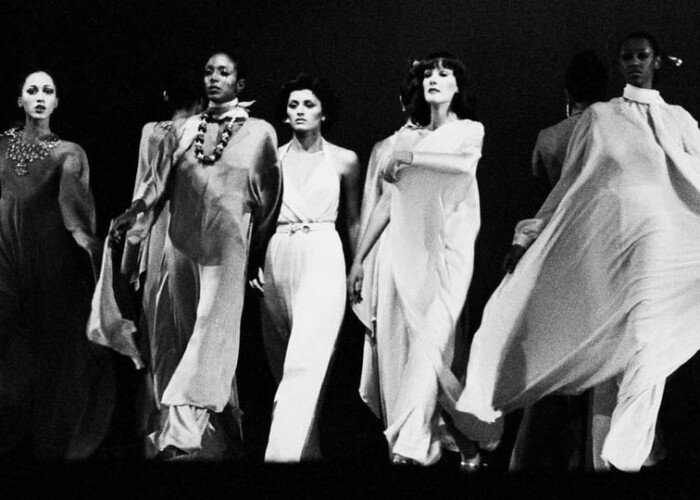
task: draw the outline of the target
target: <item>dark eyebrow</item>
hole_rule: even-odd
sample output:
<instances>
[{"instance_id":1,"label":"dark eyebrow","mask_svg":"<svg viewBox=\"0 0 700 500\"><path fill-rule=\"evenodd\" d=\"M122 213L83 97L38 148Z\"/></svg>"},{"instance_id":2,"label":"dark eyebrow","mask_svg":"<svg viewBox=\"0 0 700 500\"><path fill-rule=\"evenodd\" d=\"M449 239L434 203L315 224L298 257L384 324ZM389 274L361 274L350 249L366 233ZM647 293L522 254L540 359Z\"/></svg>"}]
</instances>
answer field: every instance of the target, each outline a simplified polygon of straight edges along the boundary
<instances>
[{"instance_id":1,"label":"dark eyebrow","mask_svg":"<svg viewBox=\"0 0 700 500\"><path fill-rule=\"evenodd\" d=\"M216 66L210 65L209 64L205 66L205 69L227 70L232 71L233 71L233 66L223 65Z\"/></svg>"}]
</instances>

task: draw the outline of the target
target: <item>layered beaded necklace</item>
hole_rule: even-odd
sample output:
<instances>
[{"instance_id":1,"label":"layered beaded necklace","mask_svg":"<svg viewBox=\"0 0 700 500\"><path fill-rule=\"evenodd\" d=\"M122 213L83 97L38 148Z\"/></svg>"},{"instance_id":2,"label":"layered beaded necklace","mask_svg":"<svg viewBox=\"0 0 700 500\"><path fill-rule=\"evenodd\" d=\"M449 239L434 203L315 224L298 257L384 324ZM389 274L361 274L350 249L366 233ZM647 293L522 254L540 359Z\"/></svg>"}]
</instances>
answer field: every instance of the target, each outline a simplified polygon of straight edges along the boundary
<instances>
[{"instance_id":1,"label":"layered beaded necklace","mask_svg":"<svg viewBox=\"0 0 700 500\"><path fill-rule=\"evenodd\" d=\"M211 165L218 161L230 139L233 134L234 120L228 118L228 121L223 130L220 138L214 149L213 153L209 155L205 155L203 150L204 138L207 128L209 115L203 112L200 116L200 121L197 134L194 141L194 150L195 156L199 162L205 165Z\"/></svg>"},{"instance_id":2,"label":"layered beaded necklace","mask_svg":"<svg viewBox=\"0 0 700 500\"><path fill-rule=\"evenodd\" d=\"M53 133L47 136L40 138L37 142L27 143L22 138L22 128L14 128L5 132L3 135L10 137L9 146L6 153L6 157L17 162L13 168L17 176L26 176L29 172L28 165L36 160L41 160L47 157L50 153L60 142L59 137Z\"/></svg>"}]
</instances>

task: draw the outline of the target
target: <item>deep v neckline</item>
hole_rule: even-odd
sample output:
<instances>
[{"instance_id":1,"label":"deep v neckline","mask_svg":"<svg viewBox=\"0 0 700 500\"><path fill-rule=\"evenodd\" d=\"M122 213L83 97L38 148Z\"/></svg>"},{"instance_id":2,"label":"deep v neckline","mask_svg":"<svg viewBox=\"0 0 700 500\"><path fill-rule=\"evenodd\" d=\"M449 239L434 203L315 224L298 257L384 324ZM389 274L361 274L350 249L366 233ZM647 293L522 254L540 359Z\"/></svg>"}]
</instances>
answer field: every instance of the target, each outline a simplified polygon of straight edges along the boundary
<instances>
[{"instance_id":1,"label":"deep v neckline","mask_svg":"<svg viewBox=\"0 0 700 500\"><path fill-rule=\"evenodd\" d=\"M333 165L329 165L331 158L327 142L323 139L321 151L309 154L311 155L322 154L323 158L319 164L308 177L303 185L304 186L299 186L293 181L292 181L290 176L286 176L286 181L285 189L291 188L291 192L293 192L298 201L303 201L305 199L303 195L306 190L305 188L311 185L312 181L326 169L329 168L333 168ZM280 163L283 170L283 176L285 171L284 164L284 160L290 152L292 141L286 147L280 158Z\"/></svg>"},{"instance_id":2,"label":"deep v neckline","mask_svg":"<svg viewBox=\"0 0 700 500\"><path fill-rule=\"evenodd\" d=\"M318 206L316 206L320 199L316 193L317 189L327 190L324 176L332 175L336 182L338 175L333 164L327 143L323 141L322 152L323 156L319 163L311 173L302 186L298 186L287 173L289 166L285 167L284 163L291 146L291 142L283 148L280 157L283 173L285 194L283 203L288 215L301 221L311 221L318 218Z\"/></svg>"},{"instance_id":3,"label":"deep v neckline","mask_svg":"<svg viewBox=\"0 0 700 500\"><path fill-rule=\"evenodd\" d=\"M327 167L326 162L328 162L328 156L326 153L326 148L324 147L320 150L313 153L304 153L300 154L296 153L291 153L298 157L304 155L309 157L313 157L317 155L321 155L321 159L319 162L308 175L303 183L299 184L293 180L291 175L286 175L287 184L292 187L296 194L303 198L304 193L309 187L318 175ZM289 146L280 160L280 162L283 166L284 159L289 155Z\"/></svg>"}]
</instances>

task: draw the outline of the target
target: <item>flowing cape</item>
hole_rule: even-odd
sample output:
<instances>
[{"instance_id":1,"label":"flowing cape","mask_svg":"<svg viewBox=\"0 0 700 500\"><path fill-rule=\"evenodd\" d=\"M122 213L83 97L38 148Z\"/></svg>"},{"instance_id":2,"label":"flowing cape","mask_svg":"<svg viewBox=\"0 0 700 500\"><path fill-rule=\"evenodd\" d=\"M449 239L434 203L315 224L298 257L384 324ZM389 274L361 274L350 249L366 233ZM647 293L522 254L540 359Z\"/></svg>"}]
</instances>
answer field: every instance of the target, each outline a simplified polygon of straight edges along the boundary
<instances>
[{"instance_id":1,"label":"flowing cape","mask_svg":"<svg viewBox=\"0 0 700 500\"><path fill-rule=\"evenodd\" d=\"M625 97L591 106L583 115L571 139L561 179L536 217L543 229L511 275L506 276L485 307L482 324L473 341L465 388L457 408L477 417L491 433L471 432L471 437L491 443L500 437L501 416L506 412L529 405L550 393L575 394L617 377L619 391L601 456L622 470L638 470L650 452L664 380L700 348L700 134L695 120L680 107L666 104L656 92L627 87Z\"/></svg>"}]
</instances>

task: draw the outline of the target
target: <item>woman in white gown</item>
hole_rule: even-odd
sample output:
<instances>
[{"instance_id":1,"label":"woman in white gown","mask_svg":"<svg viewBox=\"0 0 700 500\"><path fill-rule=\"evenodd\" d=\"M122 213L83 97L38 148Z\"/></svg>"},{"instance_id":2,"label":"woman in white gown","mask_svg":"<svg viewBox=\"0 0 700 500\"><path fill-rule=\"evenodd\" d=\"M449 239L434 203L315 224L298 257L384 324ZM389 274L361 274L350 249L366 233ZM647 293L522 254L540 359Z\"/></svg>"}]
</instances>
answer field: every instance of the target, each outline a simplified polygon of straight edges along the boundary
<instances>
[{"instance_id":1,"label":"woman in white gown","mask_svg":"<svg viewBox=\"0 0 700 500\"><path fill-rule=\"evenodd\" d=\"M666 378L700 349L700 238L700 134L695 120L681 107L667 104L651 86L662 59L654 38L644 33L632 33L620 45L620 67L627 83L623 97L594 105L584 112L571 138L561 178L534 220L521 222L516 230L528 248L513 274L508 274L487 304L481 326L472 345L465 390L457 407L479 418L487 427L471 431L471 437L493 444L499 437L503 413L531 404L550 393L575 394L593 387L593 459L626 471L639 470L651 454L656 422Z\"/></svg>"},{"instance_id":2,"label":"woman in white gown","mask_svg":"<svg viewBox=\"0 0 700 500\"><path fill-rule=\"evenodd\" d=\"M345 261L340 238L335 225L341 203L351 246L355 246L359 224L360 169L356 153L327 142L322 135L335 118L336 100L333 92L323 80L302 73L284 85L281 92L279 111L293 130L293 139L279 149L284 185L283 201L275 234L269 243L264 274L264 297L261 308L264 343L272 374L279 385L275 396L272 421L265 459L271 462L294 462L321 458L318 430L318 416L324 385L345 311Z\"/></svg>"},{"instance_id":3,"label":"woman in white gown","mask_svg":"<svg viewBox=\"0 0 700 500\"><path fill-rule=\"evenodd\" d=\"M467 119L472 113L466 85L466 70L462 62L447 53L433 54L415 68L418 87L411 119L423 127L402 129L396 134L392 159L385 168L384 177L388 181L365 229L348 278L348 291L355 303L375 293L363 287L363 261L383 232L379 260L383 263L374 284L377 288L375 376L387 427L385 432L393 462L429 465L439 460L443 446L455 447L453 438L445 433L442 411L446 411L460 425L454 406L462 385L450 370L454 349L455 327L465 302L473 267L474 242L480 225L479 195L475 176L485 131L480 123Z\"/></svg>"}]
</instances>

